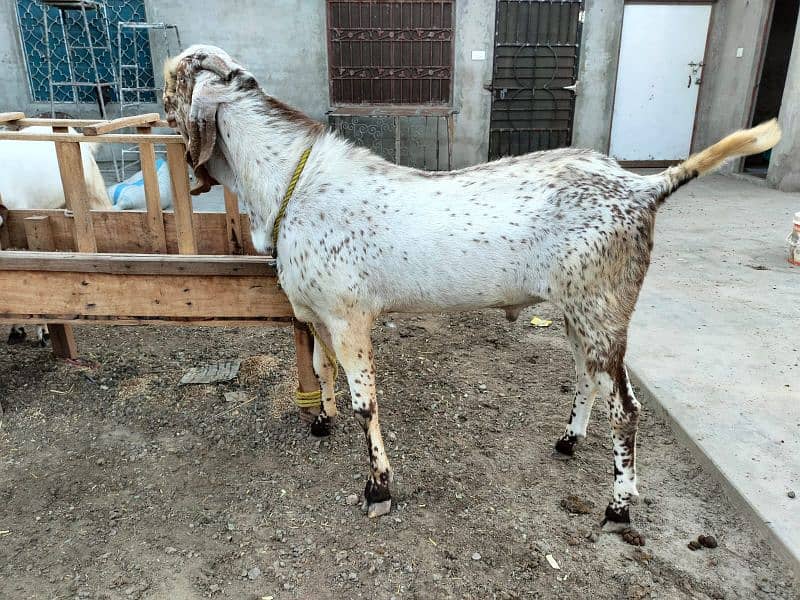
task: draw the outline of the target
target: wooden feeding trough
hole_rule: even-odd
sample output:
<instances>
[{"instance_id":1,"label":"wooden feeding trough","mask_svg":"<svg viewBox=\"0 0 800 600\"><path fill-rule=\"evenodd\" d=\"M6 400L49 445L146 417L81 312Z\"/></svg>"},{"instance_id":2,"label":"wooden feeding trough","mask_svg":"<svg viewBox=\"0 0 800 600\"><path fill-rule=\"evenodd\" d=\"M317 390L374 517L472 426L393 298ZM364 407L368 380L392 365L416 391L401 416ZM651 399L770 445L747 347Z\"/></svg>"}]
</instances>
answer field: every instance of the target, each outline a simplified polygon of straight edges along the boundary
<instances>
[{"instance_id":1,"label":"wooden feeding trough","mask_svg":"<svg viewBox=\"0 0 800 600\"><path fill-rule=\"evenodd\" d=\"M5 210L0 233L0 323L48 323L55 355L73 358L78 354L71 326L84 324L125 325L160 324L218 326L235 325L294 326L300 391L307 392L319 389L312 365L312 338L305 326L294 319L291 305L278 285L274 258L255 256L247 215L240 215L235 194L225 189L225 213L193 212L183 138L175 134L153 134L150 128L166 126L157 113L105 121L62 119L29 119L22 113L0 113L0 123L17 130L0 130L0 140L52 141L55 145L67 210ZM146 201L146 211L90 211L79 146L80 142L138 144ZM155 145L165 145L172 186L174 212L162 212L157 178ZM26 134L23 128L34 125L52 126L52 133ZM136 127L136 133L115 133L121 128Z\"/></svg>"}]
</instances>

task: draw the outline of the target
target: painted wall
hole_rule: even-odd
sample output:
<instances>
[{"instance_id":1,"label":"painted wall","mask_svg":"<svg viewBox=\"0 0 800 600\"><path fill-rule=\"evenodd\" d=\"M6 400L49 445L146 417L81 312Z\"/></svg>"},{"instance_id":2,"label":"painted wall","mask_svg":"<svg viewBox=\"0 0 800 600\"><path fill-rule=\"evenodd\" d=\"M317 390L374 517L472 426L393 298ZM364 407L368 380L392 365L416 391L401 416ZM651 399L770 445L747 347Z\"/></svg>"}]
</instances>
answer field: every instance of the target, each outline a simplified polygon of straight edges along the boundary
<instances>
[{"instance_id":1,"label":"painted wall","mask_svg":"<svg viewBox=\"0 0 800 600\"><path fill-rule=\"evenodd\" d=\"M616 78L624 4L624 0L585 0L585 17L578 78L578 93L576 99L573 133L573 146L591 148L604 153L608 151L610 136Z\"/></svg>"},{"instance_id":2,"label":"painted wall","mask_svg":"<svg viewBox=\"0 0 800 600\"><path fill-rule=\"evenodd\" d=\"M458 168L486 161L488 154L489 128L489 117L491 109L491 94L484 86L491 84L492 76L496 0L457 0L456 5L456 34L454 88L454 107L458 112L455 116L453 167ZM486 60L472 60L471 55L472 50L482 50L486 52Z\"/></svg>"},{"instance_id":3,"label":"painted wall","mask_svg":"<svg viewBox=\"0 0 800 600\"><path fill-rule=\"evenodd\" d=\"M218 0L199 0L195 2L175 2L163 0L146 0L148 20L178 25L184 47L196 43L207 43L220 46L247 65L268 92L320 120L325 120L329 102L325 0L238 0L234 3ZM495 0L458 0L457 4L454 85L454 101L455 115L453 163L457 168L485 160L488 152L488 130L491 95L483 86L491 82ZM32 114L49 110L49 104L32 103L19 44L13 1L0 2L0 110L20 109ZM76 117L97 115L95 105L56 105ZM486 60L471 60L471 50L485 50ZM160 110L157 105L143 107L144 111ZM109 110L113 117L117 108L112 105ZM155 56L155 62L160 64L163 57ZM161 78L157 68L157 81Z\"/></svg>"},{"instance_id":4,"label":"painted wall","mask_svg":"<svg viewBox=\"0 0 800 600\"><path fill-rule=\"evenodd\" d=\"M148 20L177 24L184 47L198 43L206 43L221 47L246 65L267 92L300 109L317 119L323 119L328 106L326 16L324 0L238 0L232 3L221 0L197 0L193 2L178 2L159 0L146 0Z\"/></svg>"},{"instance_id":5,"label":"painted wall","mask_svg":"<svg viewBox=\"0 0 800 600\"><path fill-rule=\"evenodd\" d=\"M30 99L29 87L20 46L15 8L15 3L11 1L0 2L0 111L20 110L27 109Z\"/></svg>"}]
</instances>

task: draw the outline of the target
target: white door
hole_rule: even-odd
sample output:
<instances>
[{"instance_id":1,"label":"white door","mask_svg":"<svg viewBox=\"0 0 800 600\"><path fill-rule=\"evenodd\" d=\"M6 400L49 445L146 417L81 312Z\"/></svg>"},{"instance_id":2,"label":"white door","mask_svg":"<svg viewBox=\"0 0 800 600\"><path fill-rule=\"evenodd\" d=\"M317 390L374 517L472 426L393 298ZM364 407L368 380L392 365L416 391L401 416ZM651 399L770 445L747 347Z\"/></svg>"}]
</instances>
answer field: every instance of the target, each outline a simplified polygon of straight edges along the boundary
<instances>
[{"instance_id":1,"label":"white door","mask_svg":"<svg viewBox=\"0 0 800 600\"><path fill-rule=\"evenodd\" d=\"M611 134L610 154L620 160L674 160L686 158L689 153L711 9L711 5L663 4L631 4L625 5Z\"/></svg>"}]
</instances>

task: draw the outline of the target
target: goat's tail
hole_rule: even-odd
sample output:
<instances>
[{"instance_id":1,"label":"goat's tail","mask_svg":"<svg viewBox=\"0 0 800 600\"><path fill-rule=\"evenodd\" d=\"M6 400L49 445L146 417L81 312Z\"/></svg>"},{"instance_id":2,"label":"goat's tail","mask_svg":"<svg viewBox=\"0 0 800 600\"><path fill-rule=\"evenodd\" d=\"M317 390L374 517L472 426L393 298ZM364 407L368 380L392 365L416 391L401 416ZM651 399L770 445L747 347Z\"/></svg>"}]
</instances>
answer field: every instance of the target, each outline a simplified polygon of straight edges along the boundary
<instances>
[{"instance_id":1,"label":"goat's tail","mask_svg":"<svg viewBox=\"0 0 800 600\"><path fill-rule=\"evenodd\" d=\"M763 152L775 146L781 140L781 130L776 119L772 119L752 128L740 130L726 137L709 147L691 156L686 160L652 177L661 181L661 191L664 196L668 195L695 178L713 171L720 167L726 160Z\"/></svg>"}]
</instances>

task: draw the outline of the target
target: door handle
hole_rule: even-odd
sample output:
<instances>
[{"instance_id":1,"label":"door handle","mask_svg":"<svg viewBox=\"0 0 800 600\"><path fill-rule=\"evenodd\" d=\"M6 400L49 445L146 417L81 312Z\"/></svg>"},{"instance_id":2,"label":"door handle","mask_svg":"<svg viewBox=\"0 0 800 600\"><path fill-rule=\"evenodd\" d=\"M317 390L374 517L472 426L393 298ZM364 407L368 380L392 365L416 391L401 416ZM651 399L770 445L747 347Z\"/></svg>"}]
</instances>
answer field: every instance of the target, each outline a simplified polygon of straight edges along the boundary
<instances>
[{"instance_id":1,"label":"door handle","mask_svg":"<svg viewBox=\"0 0 800 600\"><path fill-rule=\"evenodd\" d=\"M574 93L577 93L577 80L574 84L568 86L564 86L560 89L570 91Z\"/></svg>"}]
</instances>

